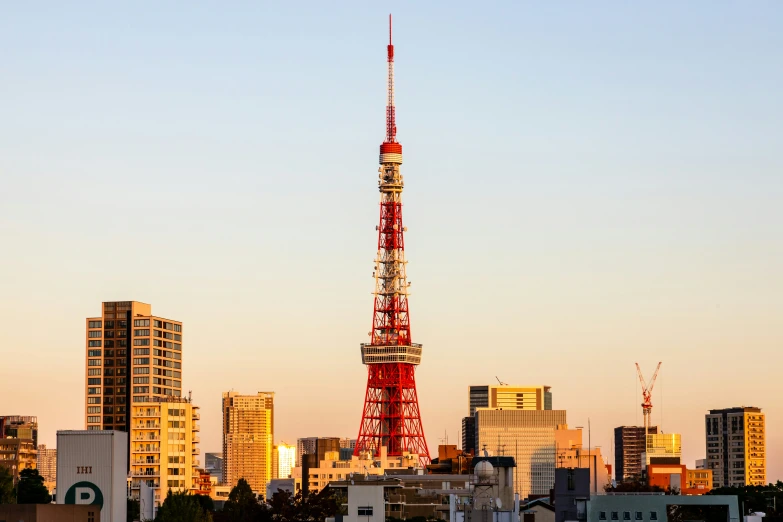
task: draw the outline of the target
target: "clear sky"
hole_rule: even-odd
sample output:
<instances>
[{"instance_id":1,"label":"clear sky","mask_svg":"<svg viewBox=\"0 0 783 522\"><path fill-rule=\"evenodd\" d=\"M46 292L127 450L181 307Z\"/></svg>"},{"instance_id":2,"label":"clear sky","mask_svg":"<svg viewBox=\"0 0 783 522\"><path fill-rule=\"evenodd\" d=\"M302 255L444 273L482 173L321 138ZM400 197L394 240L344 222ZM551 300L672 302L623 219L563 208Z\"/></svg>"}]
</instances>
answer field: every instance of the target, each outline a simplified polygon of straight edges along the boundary
<instances>
[{"instance_id":1,"label":"clear sky","mask_svg":"<svg viewBox=\"0 0 783 522\"><path fill-rule=\"evenodd\" d=\"M151 302L155 314L184 321L184 384L202 408L202 451L220 450L220 392L275 390L277 440L316 435L356 436L367 376L358 351L371 326L372 263L376 243L378 146L384 137L386 15L395 13L398 137L405 149L405 199L413 339L425 346L417 378L424 425L433 452L444 433L454 443L467 408L467 385L495 382L551 384L556 408L566 409L570 425L592 425L592 441L611 457L611 428L642 422L636 360L649 375L659 360L664 361L654 396L653 420L669 432L682 432L686 464L705 456L703 418L708 409L755 404L768 414L768 480L783 479L783 404L780 385L783 342L783 67L783 3L693 1L648 4L610 2L393 2L78 3L7 4L0 22L0 414L38 414L44 443L55 444L55 430L84 427L84 318L98 314L104 299Z\"/></svg>"}]
</instances>

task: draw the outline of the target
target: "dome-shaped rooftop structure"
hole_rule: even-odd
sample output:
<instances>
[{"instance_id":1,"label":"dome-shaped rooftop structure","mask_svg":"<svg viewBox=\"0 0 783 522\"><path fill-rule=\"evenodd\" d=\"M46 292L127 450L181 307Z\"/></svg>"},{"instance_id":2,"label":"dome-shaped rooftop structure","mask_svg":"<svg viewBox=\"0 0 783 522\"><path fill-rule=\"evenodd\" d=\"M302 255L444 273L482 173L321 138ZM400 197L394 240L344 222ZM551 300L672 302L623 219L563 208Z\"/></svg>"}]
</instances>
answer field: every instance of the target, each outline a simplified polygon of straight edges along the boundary
<instances>
[{"instance_id":1,"label":"dome-shaped rooftop structure","mask_svg":"<svg viewBox=\"0 0 783 522\"><path fill-rule=\"evenodd\" d=\"M485 481L491 479L494 475L494 468L490 462L486 461L480 461L475 467L474 471L476 476L479 481Z\"/></svg>"}]
</instances>

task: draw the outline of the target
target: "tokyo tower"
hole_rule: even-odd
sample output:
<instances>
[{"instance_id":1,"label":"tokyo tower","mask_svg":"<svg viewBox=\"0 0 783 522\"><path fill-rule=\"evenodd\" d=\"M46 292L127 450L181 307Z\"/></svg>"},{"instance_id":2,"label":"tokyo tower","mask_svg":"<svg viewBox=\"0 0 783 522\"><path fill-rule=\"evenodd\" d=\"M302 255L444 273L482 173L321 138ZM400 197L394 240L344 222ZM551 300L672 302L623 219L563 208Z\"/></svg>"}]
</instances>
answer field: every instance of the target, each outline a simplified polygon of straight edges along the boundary
<instances>
[{"instance_id":1,"label":"tokyo tower","mask_svg":"<svg viewBox=\"0 0 783 522\"><path fill-rule=\"evenodd\" d=\"M374 276L375 284L371 342L361 344L362 363L367 366L368 378L362 418L354 454L358 456L369 452L378 457L380 448L386 446L388 456L401 456L406 453L419 455L419 465L429 464L430 459L422 425L415 383L415 368L421 361L422 345L412 342L408 298L408 287L404 249L404 228L402 218L402 205L403 177L400 172L402 161L402 147L396 138L394 94L394 49L392 41L390 14L389 19L389 44L387 48L388 75L386 117L386 137L380 148L379 188L380 194L380 219L378 227L378 242Z\"/></svg>"}]
</instances>

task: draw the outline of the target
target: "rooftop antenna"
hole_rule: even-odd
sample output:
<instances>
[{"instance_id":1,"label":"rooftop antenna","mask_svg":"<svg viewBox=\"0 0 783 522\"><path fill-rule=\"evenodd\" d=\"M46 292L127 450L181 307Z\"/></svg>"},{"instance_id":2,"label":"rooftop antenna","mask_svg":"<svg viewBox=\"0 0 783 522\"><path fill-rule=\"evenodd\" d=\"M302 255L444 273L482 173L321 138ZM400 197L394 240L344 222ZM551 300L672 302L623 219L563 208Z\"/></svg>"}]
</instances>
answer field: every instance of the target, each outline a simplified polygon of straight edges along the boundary
<instances>
[{"instance_id":1,"label":"rooftop antenna","mask_svg":"<svg viewBox=\"0 0 783 522\"><path fill-rule=\"evenodd\" d=\"M508 385L507 383L503 382L496 376L496 380L498 381L499 385L504 385L502 386Z\"/></svg>"}]
</instances>

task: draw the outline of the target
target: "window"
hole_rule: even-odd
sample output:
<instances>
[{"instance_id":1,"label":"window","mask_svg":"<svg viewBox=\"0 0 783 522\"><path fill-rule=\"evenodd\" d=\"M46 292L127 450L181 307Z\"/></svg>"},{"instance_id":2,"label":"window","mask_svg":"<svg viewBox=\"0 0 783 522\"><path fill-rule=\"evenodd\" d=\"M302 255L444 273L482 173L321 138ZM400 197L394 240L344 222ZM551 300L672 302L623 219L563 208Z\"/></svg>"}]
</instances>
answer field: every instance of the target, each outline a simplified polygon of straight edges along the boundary
<instances>
[{"instance_id":1,"label":"window","mask_svg":"<svg viewBox=\"0 0 783 522\"><path fill-rule=\"evenodd\" d=\"M88 404L100 404L100 397L88 397Z\"/></svg>"},{"instance_id":2,"label":"window","mask_svg":"<svg viewBox=\"0 0 783 522\"><path fill-rule=\"evenodd\" d=\"M138 320L134 320L134 327L140 327L149 326L150 324L150 320L148 319L136 319Z\"/></svg>"},{"instance_id":3,"label":"window","mask_svg":"<svg viewBox=\"0 0 783 522\"><path fill-rule=\"evenodd\" d=\"M114 321L106 321L105 324L105 328L109 329L113 329L114 327Z\"/></svg>"},{"instance_id":4,"label":"window","mask_svg":"<svg viewBox=\"0 0 783 522\"><path fill-rule=\"evenodd\" d=\"M101 350L88 350L88 357L101 357Z\"/></svg>"},{"instance_id":5,"label":"window","mask_svg":"<svg viewBox=\"0 0 783 522\"><path fill-rule=\"evenodd\" d=\"M101 383L101 379L99 378L88 378L88 386L100 385Z\"/></svg>"},{"instance_id":6,"label":"window","mask_svg":"<svg viewBox=\"0 0 783 522\"><path fill-rule=\"evenodd\" d=\"M100 340L90 340L92 341L88 341L88 347L101 347L102 343Z\"/></svg>"},{"instance_id":7,"label":"window","mask_svg":"<svg viewBox=\"0 0 783 522\"><path fill-rule=\"evenodd\" d=\"M88 423L99 423L100 421L100 417L98 416L88 416Z\"/></svg>"},{"instance_id":8,"label":"window","mask_svg":"<svg viewBox=\"0 0 783 522\"><path fill-rule=\"evenodd\" d=\"M95 331L89 331L88 333L88 337L91 338L98 338L102 337L102 332L98 330L93 330Z\"/></svg>"},{"instance_id":9,"label":"window","mask_svg":"<svg viewBox=\"0 0 783 522\"><path fill-rule=\"evenodd\" d=\"M150 349L148 348L135 348L133 351L133 355L149 355L150 353Z\"/></svg>"},{"instance_id":10,"label":"window","mask_svg":"<svg viewBox=\"0 0 783 522\"><path fill-rule=\"evenodd\" d=\"M93 369L88 369L88 375L91 376L100 376L101 374L101 369L99 368L91 368Z\"/></svg>"},{"instance_id":11,"label":"window","mask_svg":"<svg viewBox=\"0 0 783 522\"><path fill-rule=\"evenodd\" d=\"M97 359L92 359L88 360L88 366L101 366L101 360Z\"/></svg>"},{"instance_id":12,"label":"window","mask_svg":"<svg viewBox=\"0 0 783 522\"><path fill-rule=\"evenodd\" d=\"M137 329L135 330L134 331L134 336L149 336L150 334L150 330L148 329Z\"/></svg>"},{"instance_id":13,"label":"window","mask_svg":"<svg viewBox=\"0 0 783 522\"><path fill-rule=\"evenodd\" d=\"M149 382L149 377L134 377L133 379L133 383L136 384L148 384Z\"/></svg>"},{"instance_id":14,"label":"window","mask_svg":"<svg viewBox=\"0 0 783 522\"><path fill-rule=\"evenodd\" d=\"M358 507L358 516L365 516L369 517L373 516L373 507L371 506L365 506L361 507L362 506Z\"/></svg>"},{"instance_id":15,"label":"window","mask_svg":"<svg viewBox=\"0 0 783 522\"><path fill-rule=\"evenodd\" d=\"M606 513L605 511L600 511L599 514L599 520L607 520Z\"/></svg>"},{"instance_id":16,"label":"window","mask_svg":"<svg viewBox=\"0 0 783 522\"><path fill-rule=\"evenodd\" d=\"M134 346L149 346L150 344L149 339L134 339L134 343L133 341Z\"/></svg>"},{"instance_id":17,"label":"window","mask_svg":"<svg viewBox=\"0 0 783 522\"><path fill-rule=\"evenodd\" d=\"M149 368L147 367L135 367L137 368L133 368L133 374L149 374Z\"/></svg>"},{"instance_id":18,"label":"window","mask_svg":"<svg viewBox=\"0 0 783 522\"><path fill-rule=\"evenodd\" d=\"M658 512L652 511L650 513L650 520L658 520L657 513Z\"/></svg>"},{"instance_id":19,"label":"window","mask_svg":"<svg viewBox=\"0 0 783 522\"><path fill-rule=\"evenodd\" d=\"M94 511L88 511L88 517L87 522L95 522L95 520Z\"/></svg>"},{"instance_id":20,"label":"window","mask_svg":"<svg viewBox=\"0 0 783 522\"><path fill-rule=\"evenodd\" d=\"M153 326L158 328L162 327L162 322L158 320L153 320Z\"/></svg>"},{"instance_id":21,"label":"window","mask_svg":"<svg viewBox=\"0 0 783 522\"><path fill-rule=\"evenodd\" d=\"M575 488L574 479L574 470L572 469L568 469L567 482L567 489L572 492Z\"/></svg>"},{"instance_id":22,"label":"window","mask_svg":"<svg viewBox=\"0 0 783 522\"><path fill-rule=\"evenodd\" d=\"M112 340L105 340L104 343L104 347L109 348L113 348L114 346L114 341Z\"/></svg>"},{"instance_id":23,"label":"window","mask_svg":"<svg viewBox=\"0 0 783 522\"><path fill-rule=\"evenodd\" d=\"M619 520L618 512L616 511L612 511L611 514L611 520L615 520L613 521Z\"/></svg>"},{"instance_id":24,"label":"window","mask_svg":"<svg viewBox=\"0 0 783 522\"><path fill-rule=\"evenodd\" d=\"M101 321L89 321L88 323L88 327L91 328L101 328Z\"/></svg>"},{"instance_id":25,"label":"window","mask_svg":"<svg viewBox=\"0 0 783 522\"><path fill-rule=\"evenodd\" d=\"M636 511L635 514L635 520L639 521L643 520L643 513L640 511Z\"/></svg>"},{"instance_id":26,"label":"window","mask_svg":"<svg viewBox=\"0 0 783 522\"><path fill-rule=\"evenodd\" d=\"M147 358L134 358L133 360L133 364L136 365L149 365L151 359Z\"/></svg>"},{"instance_id":27,"label":"window","mask_svg":"<svg viewBox=\"0 0 783 522\"><path fill-rule=\"evenodd\" d=\"M100 406L92 406L88 407L88 414L99 414L101 410Z\"/></svg>"},{"instance_id":28,"label":"window","mask_svg":"<svg viewBox=\"0 0 783 522\"><path fill-rule=\"evenodd\" d=\"M631 513L628 511L624 511L623 514L623 520L626 521L630 521L631 519Z\"/></svg>"}]
</instances>

